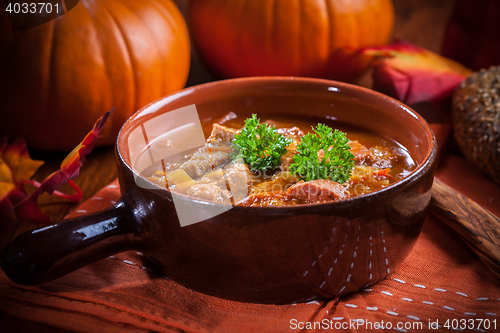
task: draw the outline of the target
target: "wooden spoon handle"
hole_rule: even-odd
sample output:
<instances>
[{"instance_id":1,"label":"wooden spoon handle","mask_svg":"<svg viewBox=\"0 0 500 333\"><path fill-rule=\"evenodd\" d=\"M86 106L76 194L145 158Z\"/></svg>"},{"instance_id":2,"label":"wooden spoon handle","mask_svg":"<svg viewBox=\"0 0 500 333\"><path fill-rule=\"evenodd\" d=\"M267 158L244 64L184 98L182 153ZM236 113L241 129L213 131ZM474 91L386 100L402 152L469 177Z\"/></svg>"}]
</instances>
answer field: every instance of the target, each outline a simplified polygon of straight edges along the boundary
<instances>
[{"instance_id":1,"label":"wooden spoon handle","mask_svg":"<svg viewBox=\"0 0 500 333\"><path fill-rule=\"evenodd\" d=\"M432 189L432 194L430 210L449 226L460 234L464 241L495 274L500 278L500 219L496 216L475 202L451 188L435 177Z\"/></svg>"}]
</instances>

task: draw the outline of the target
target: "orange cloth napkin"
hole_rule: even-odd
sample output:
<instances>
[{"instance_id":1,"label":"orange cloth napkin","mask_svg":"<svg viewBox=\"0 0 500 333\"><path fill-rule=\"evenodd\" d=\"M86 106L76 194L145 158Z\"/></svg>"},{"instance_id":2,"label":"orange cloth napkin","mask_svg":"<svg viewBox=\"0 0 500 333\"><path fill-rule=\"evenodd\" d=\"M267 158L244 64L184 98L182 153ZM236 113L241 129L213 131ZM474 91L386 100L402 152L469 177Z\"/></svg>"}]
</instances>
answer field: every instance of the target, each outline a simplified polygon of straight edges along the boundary
<instances>
[{"instance_id":1,"label":"orange cloth napkin","mask_svg":"<svg viewBox=\"0 0 500 333\"><path fill-rule=\"evenodd\" d=\"M353 332L380 332L380 325L397 332L430 331L429 326L439 325L440 330L465 327L465 331L496 332L500 331L500 282L462 241L456 233L430 214L425 221L422 233L409 257L386 279L357 293L330 300L315 299L307 303L279 305L247 304L216 298L187 289L159 273L151 262L140 253L132 252L118 254L89 265L55 281L36 287L18 286L0 272L0 332L53 332L64 331L93 332L289 332L311 327L310 331L327 331L341 328ZM435 175L500 217L500 187L487 179L459 156L447 155L442 160ZM120 195L116 180L79 207L70 217L94 212L110 206ZM433 127L441 143L448 128Z\"/></svg>"}]
</instances>

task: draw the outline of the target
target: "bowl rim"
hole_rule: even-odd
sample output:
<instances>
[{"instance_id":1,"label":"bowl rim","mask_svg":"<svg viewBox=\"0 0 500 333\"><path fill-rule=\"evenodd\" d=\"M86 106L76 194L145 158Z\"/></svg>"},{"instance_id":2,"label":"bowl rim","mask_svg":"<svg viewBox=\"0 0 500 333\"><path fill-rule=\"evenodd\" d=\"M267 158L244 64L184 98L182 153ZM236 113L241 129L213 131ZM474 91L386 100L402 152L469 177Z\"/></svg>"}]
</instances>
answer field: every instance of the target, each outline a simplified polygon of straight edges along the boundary
<instances>
[{"instance_id":1,"label":"bowl rim","mask_svg":"<svg viewBox=\"0 0 500 333\"><path fill-rule=\"evenodd\" d=\"M247 82L279 83L297 81L307 84L311 83L339 87L343 91L347 90L358 91L362 94L367 94L379 99L385 100L396 105L421 123L430 135L432 143L422 161L412 172L402 179L386 187L370 193L351 198L321 203L280 206L271 206L257 207L233 205L231 210L235 209L243 211L263 211L267 214L279 213L280 214L292 215L303 211L331 209L336 208L341 209L371 201L378 198L389 196L412 183L424 175L433 165L437 155L437 142L431 127L421 115L400 101L374 90L348 83L333 80L314 78L286 76L256 76L221 80L204 83L185 88L164 96L143 107L130 116L121 127L116 140L116 154L123 165L136 177L154 187L154 191L159 190L180 197L197 204L210 206L227 204L194 198L184 194L177 193L161 187L145 178L132 166L127 163L122 155L120 148L121 139L126 127L130 126L155 104L161 102L165 105L178 97L188 95L193 91L209 89L214 86L237 84Z\"/></svg>"}]
</instances>

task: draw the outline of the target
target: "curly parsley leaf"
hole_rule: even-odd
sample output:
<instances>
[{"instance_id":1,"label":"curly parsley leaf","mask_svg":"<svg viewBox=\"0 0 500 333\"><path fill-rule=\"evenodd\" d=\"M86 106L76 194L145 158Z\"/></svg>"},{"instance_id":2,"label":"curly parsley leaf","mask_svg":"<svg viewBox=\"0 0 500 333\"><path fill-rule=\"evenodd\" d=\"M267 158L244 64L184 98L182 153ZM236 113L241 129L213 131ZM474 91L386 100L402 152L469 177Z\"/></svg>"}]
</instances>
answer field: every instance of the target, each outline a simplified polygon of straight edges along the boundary
<instances>
[{"instance_id":1,"label":"curly parsley leaf","mask_svg":"<svg viewBox=\"0 0 500 333\"><path fill-rule=\"evenodd\" d=\"M281 156L286 153L286 147L292 143L292 139L288 139L283 135L278 133L276 127L265 124L261 124L255 113L251 118L246 119L244 128L236 135L232 142L237 146L233 153L233 158L241 156L243 160L249 167L252 171L273 169L281 164Z\"/></svg>"},{"instance_id":2,"label":"curly parsley leaf","mask_svg":"<svg viewBox=\"0 0 500 333\"><path fill-rule=\"evenodd\" d=\"M348 144L349 140L344 132L337 130L320 123L317 127L313 129L316 134L309 133L303 137L297 148L297 154L292 157L294 162L290 166L290 171L295 174L296 173L303 179L307 181L318 179L329 179L340 183L344 183L350 178L354 162L355 157L350 150L351 148Z\"/></svg>"}]
</instances>

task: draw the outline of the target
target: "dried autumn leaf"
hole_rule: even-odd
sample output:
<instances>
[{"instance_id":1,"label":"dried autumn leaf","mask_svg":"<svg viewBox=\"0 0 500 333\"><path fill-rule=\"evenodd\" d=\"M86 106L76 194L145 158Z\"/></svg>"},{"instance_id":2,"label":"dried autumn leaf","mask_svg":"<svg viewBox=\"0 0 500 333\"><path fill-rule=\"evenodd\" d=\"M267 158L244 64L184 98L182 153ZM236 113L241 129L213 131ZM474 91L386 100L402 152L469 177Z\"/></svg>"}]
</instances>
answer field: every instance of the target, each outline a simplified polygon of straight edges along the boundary
<instances>
[{"instance_id":1,"label":"dried autumn leaf","mask_svg":"<svg viewBox=\"0 0 500 333\"><path fill-rule=\"evenodd\" d=\"M9 221L14 219L14 206L28 196L24 189L24 185L33 175L36 171L43 163L43 161L37 161L30 159L28 151L24 139L19 139L8 146L6 136L0 139L0 217Z\"/></svg>"},{"instance_id":2,"label":"dried autumn leaf","mask_svg":"<svg viewBox=\"0 0 500 333\"><path fill-rule=\"evenodd\" d=\"M0 162L4 166L0 168L0 180L8 180L13 183L21 183L30 179L36 171L43 163L43 161L35 161L30 158L26 145L23 139L19 139L8 145L6 137L3 137L0 141Z\"/></svg>"},{"instance_id":3,"label":"dried autumn leaf","mask_svg":"<svg viewBox=\"0 0 500 333\"><path fill-rule=\"evenodd\" d=\"M1 181L0 182L0 201L4 200L15 187L16 186L12 183ZM0 172L1 174L1 169Z\"/></svg>"},{"instance_id":4,"label":"dried autumn leaf","mask_svg":"<svg viewBox=\"0 0 500 333\"><path fill-rule=\"evenodd\" d=\"M472 71L456 62L425 49L404 41L396 41L386 46L362 49L362 53L373 58L373 85L375 89L409 104L426 101L437 102L449 97L453 91Z\"/></svg>"},{"instance_id":5,"label":"dried autumn leaf","mask_svg":"<svg viewBox=\"0 0 500 333\"><path fill-rule=\"evenodd\" d=\"M79 201L82 197L82 192L71 179L78 176L80 168L85 161L85 156L91 152L112 110L102 116L83 140L63 161L60 169L49 176L41 184L30 179L44 162L30 159L24 139L19 139L9 145L7 143L7 138L0 138L0 221L10 222L17 220L22 220L37 224L50 222L49 217L42 213L37 206L37 198L43 193L53 194L74 201ZM56 189L67 182L77 191L72 195L61 193ZM31 195L27 194L25 187L26 183L38 187Z\"/></svg>"},{"instance_id":6,"label":"dried autumn leaf","mask_svg":"<svg viewBox=\"0 0 500 333\"><path fill-rule=\"evenodd\" d=\"M4 162L8 165L12 173L12 175L16 183L20 183L29 180L38 169L43 163L43 161L37 161L30 158L26 144L23 139L18 139L11 144L7 146L4 150L1 157Z\"/></svg>"},{"instance_id":7,"label":"dried autumn leaf","mask_svg":"<svg viewBox=\"0 0 500 333\"><path fill-rule=\"evenodd\" d=\"M86 136L80 144L65 158L61 164L61 168L46 178L41 184L36 182L30 182L34 185L38 187L35 191L15 207L16 214L19 218L35 223L39 223L50 222L47 216L40 211L37 205L37 198L44 193L52 194L54 193L61 197L74 201L78 201L82 199L83 194L76 184L70 180L79 175L79 171L85 160L85 156L91 152L108 118L113 110L104 114L95 124L92 130ZM73 195L66 195L55 190L67 182L78 192Z\"/></svg>"}]
</instances>

